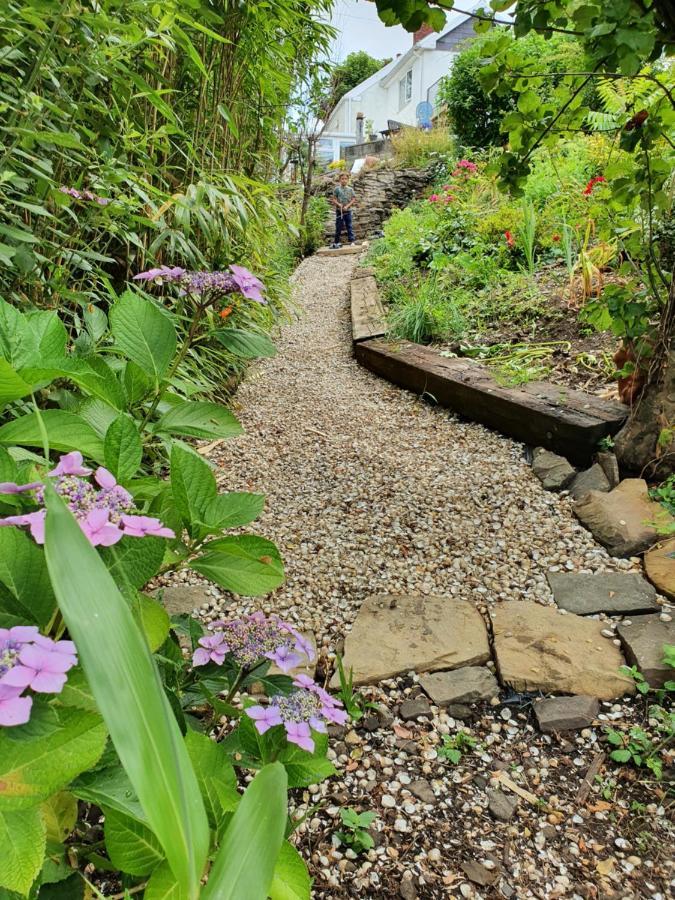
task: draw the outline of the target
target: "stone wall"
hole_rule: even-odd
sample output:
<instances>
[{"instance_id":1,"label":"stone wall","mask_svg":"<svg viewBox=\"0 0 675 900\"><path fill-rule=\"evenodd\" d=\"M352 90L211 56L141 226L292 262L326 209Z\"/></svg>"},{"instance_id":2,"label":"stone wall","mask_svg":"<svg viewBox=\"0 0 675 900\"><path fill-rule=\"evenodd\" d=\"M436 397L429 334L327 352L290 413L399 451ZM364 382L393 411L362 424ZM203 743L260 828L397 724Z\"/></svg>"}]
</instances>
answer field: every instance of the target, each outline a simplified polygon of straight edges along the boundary
<instances>
[{"instance_id":1,"label":"stone wall","mask_svg":"<svg viewBox=\"0 0 675 900\"><path fill-rule=\"evenodd\" d=\"M412 169L382 168L364 172L352 178L350 182L356 193L357 201L353 216L354 229L357 240L372 237L380 231L384 222L395 208L402 208L412 200L421 196L430 184L430 176L426 170ZM338 180L337 174L317 183L316 191L329 199ZM326 240L331 241L334 233L335 215L331 206L331 214L326 227ZM343 240L347 238L343 232Z\"/></svg>"}]
</instances>

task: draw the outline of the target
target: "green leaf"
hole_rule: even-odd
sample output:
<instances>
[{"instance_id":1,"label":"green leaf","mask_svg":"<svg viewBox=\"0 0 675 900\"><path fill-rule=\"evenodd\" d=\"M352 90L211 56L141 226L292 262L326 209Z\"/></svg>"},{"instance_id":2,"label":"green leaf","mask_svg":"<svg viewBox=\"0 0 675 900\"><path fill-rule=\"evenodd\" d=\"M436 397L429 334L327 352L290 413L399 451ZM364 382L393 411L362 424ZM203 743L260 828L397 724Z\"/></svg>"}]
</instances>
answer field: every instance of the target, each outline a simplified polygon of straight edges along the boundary
<instances>
[{"instance_id":1,"label":"green leaf","mask_svg":"<svg viewBox=\"0 0 675 900\"><path fill-rule=\"evenodd\" d=\"M129 416L123 415L113 421L106 432L104 442L104 451L105 465L120 482L126 482L134 476L142 461L143 447L137 426Z\"/></svg>"},{"instance_id":2,"label":"green leaf","mask_svg":"<svg viewBox=\"0 0 675 900\"><path fill-rule=\"evenodd\" d=\"M244 492L230 492L216 496L205 507L201 521L210 528L216 530L223 530L241 527L255 520L263 510L265 500L264 495Z\"/></svg>"},{"instance_id":3,"label":"green leaf","mask_svg":"<svg viewBox=\"0 0 675 900\"><path fill-rule=\"evenodd\" d=\"M202 521L205 516L205 511L217 495L217 488L214 474L208 464L196 454L175 444L171 453L171 484L173 500L184 524L192 536L194 529L193 524Z\"/></svg>"},{"instance_id":4,"label":"green leaf","mask_svg":"<svg viewBox=\"0 0 675 900\"><path fill-rule=\"evenodd\" d=\"M41 411L41 417L49 439L49 445L52 450L63 451L79 450L86 456L100 463L104 462L103 443L92 427L80 415L56 409L49 409ZM36 413L31 413L8 422L0 427L0 444L8 446L17 445L42 448L43 442Z\"/></svg>"},{"instance_id":5,"label":"green leaf","mask_svg":"<svg viewBox=\"0 0 675 900\"><path fill-rule=\"evenodd\" d=\"M211 828L217 832L226 814L235 810L240 800L234 769L222 746L218 744L207 736L193 731L188 731L185 738L186 746L194 767Z\"/></svg>"},{"instance_id":6,"label":"green leaf","mask_svg":"<svg viewBox=\"0 0 675 900\"><path fill-rule=\"evenodd\" d=\"M190 900L188 894L183 891L177 882L167 863L162 863L153 872L148 882L143 896L144 900Z\"/></svg>"},{"instance_id":7,"label":"green leaf","mask_svg":"<svg viewBox=\"0 0 675 900\"><path fill-rule=\"evenodd\" d=\"M139 612L140 622L147 640L151 652L156 652L162 645L168 636L171 624L169 615L160 602L142 593L139 597Z\"/></svg>"},{"instance_id":8,"label":"green leaf","mask_svg":"<svg viewBox=\"0 0 675 900\"><path fill-rule=\"evenodd\" d=\"M26 895L42 867L46 845L45 828L38 806L33 808L15 812L0 811L0 886Z\"/></svg>"},{"instance_id":9,"label":"green leaf","mask_svg":"<svg viewBox=\"0 0 675 900\"><path fill-rule=\"evenodd\" d=\"M227 328L214 332L217 339L232 353L237 356L248 359L273 357L277 353L275 346L267 336L237 328Z\"/></svg>"},{"instance_id":10,"label":"green leaf","mask_svg":"<svg viewBox=\"0 0 675 900\"><path fill-rule=\"evenodd\" d=\"M130 404L137 404L151 393L153 389L153 382L142 368L134 363L129 361L125 367L124 372L124 386L128 396Z\"/></svg>"},{"instance_id":11,"label":"green leaf","mask_svg":"<svg viewBox=\"0 0 675 900\"><path fill-rule=\"evenodd\" d=\"M50 842L60 844L67 838L74 829L77 819L77 802L73 794L68 791L61 791L48 798L40 807L45 825L47 838Z\"/></svg>"},{"instance_id":12,"label":"green leaf","mask_svg":"<svg viewBox=\"0 0 675 900\"><path fill-rule=\"evenodd\" d=\"M50 582L43 551L28 534L17 527L0 528L0 580L6 589L0 596L0 610L23 618L27 621L43 627L50 621L56 607L56 600Z\"/></svg>"},{"instance_id":13,"label":"green leaf","mask_svg":"<svg viewBox=\"0 0 675 900\"><path fill-rule=\"evenodd\" d=\"M47 507L45 552L53 586L64 620L77 647L80 660L107 725L116 750L142 806L150 828L158 839L176 879L190 897L197 896L209 842L208 822L196 779L182 738L145 639L134 620L128 604L117 588L103 561L89 543L73 516L51 486L47 485L45 500Z\"/></svg>"},{"instance_id":14,"label":"green leaf","mask_svg":"<svg viewBox=\"0 0 675 900\"><path fill-rule=\"evenodd\" d=\"M110 312L111 329L116 347L129 359L150 375L156 385L166 372L176 352L177 346L175 328L169 318L153 303L130 291L126 291L115 303Z\"/></svg>"},{"instance_id":15,"label":"green leaf","mask_svg":"<svg viewBox=\"0 0 675 900\"><path fill-rule=\"evenodd\" d=\"M612 751L610 755L612 759L618 762L629 762L632 756L631 752L627 749L617 749L619 750Z\"/></svg>"},{"instance_id":16,"label":"green leaf","mask_svg":"<svg viewBox=\"0 0 675 900\"><path fill-rule=\"evenodd\" d=\"M56 359L60 360L65 358L67 342L67 333L64 325L55 311L31 311L25 317L29 336L34 346L36 363L43 359Z\"/></svg>"},{"instance_id":17,"label":"green leaf","mask_svg":"<svg viewBox=\"0 0 675 900\"><path fill-rule=\"evenodd\" d=\"M67 681L58 697L58 702L64 706L74 707L92 712L99 712L85 675L80 666L69 670Z\"/></svg>"},{"instance_id":18,"label":"green leaf","mask_svg":"<svg viewBox=\"0 0 675 900\"><path fill-rule=\"evenodd\" d=\"M0 810L25 809L39 803L63 788L76 776L96 763L104 750L107 733L100 716L80 709L70 707L53 710L54 725L35 735L37 723L32 720L27 725L0 730Z\"/></svg>"},{"instance_id":19,"label":"green leaf","mask_svg":"<svg viewBox=\"0 0 675 900\"><path fill-rule=\"evenodd\" d=\"M270 900L311 900L311 882L306 864L294 846L286 841L282 845L275 867L273 880L269 890Z\"/></svg>"},{"instance_id":20,"label":"green leaf","mask_svg":"<svg viewBox=\"0 0 675 900\"><path fill-rule=\"evenodd\" d=\"M335 774L336 770L332 763L326 757L328 742L327 736L313 731L312 735L315 742L315 753L309 753L293 744L287 744L278 757L279 761L283 764L287 772L289 787L305 787L311 784L316 784Z\"/></svg>"},{"instance_id":21,"label":"green leaf","mask_svg":"<svg viewBox=\"0 0 675 900\"><path fill-rule=\"evenodd\" d=\"M207 885L202 892L202 900L267 900L276 862L283 842L287 811L287 779L283 766L278 762L263 768L255 777L245 792L231 820L213 864Z\"/></svg>"},{"instance_id":22,"label":"green leaf","mask_svg":"<svg viewBox=\"0 0 675 900\"><path fill-rule=\"evenodd\" d=\"M100 770L84 773L71 785L71 789L75 796L82 800L99 806L118 811L139 821L145 821L145 816L141 806L135 794L129 778L120 765L106 767Z\"/></svg>"},{"instance_id":23,"label":"green leaf","mask_svg":"<svg viewBox=\"0 0 675 900\"><path fill-rule=\"evenodd\" d=\"M519 111L524 115L528 115L540 108L541 101L538 95L533 90L528 90L518 96L517 104Z\"/></svg>"},{"instance_id":24,"label":"green leaf","mask_svg":"<svg viewBox=\"0 0 675 900\"><path fill-rule=\"evenodd\" d=\"M269 592L280 586L284 579L284 570L278 550L272 542L257 536L250 535L226 536L208 543L206 552L191 562L191 567L207 578L229 591L246 596L259 596Z\"/></svg>"},{"instance_id":25,"label":"green leaf","mask_svg":"<svg viewBox=\"0 0 675 900\"><path fill-rule=\"evenodd\" d=\"M110 573L120 589L124 590L130 586L137 589L143 588L151 578L155 576L163 562L166 546L166 539L149 536L138 538L126 536L112 548L101 548L100 553L106 564Z\"/></svg>"},{"instance_id":26,"label":"green leaf","mask_svg":"<svg viewBox=\"0 0 675 900\"><path fill-rule=\"evenodd\" d=\"M174 405L154 424L153 429L158 434L177 434L199 438L228 438L242 433L243 429L237 420L226 408L221 405L205 401L184 401Z\"/></svg>"},{"instance_id":27,"label":"green leaf","mask_svg":"<svg viewBox=\"0 0 675 900\"><path fill-rule=\"evenodd\" d=\"M10 402L21 398L30 394L33 389L33 384L26 381L21 376L10 364L6 359L0 358L0 405L4 405Z\"/></svg>"},{"instance_id":28,"label":"green leaf","mask_svg":"<svg viewBox=\"0 0 675 900\"><path fill-rule=\"evenodd\" d=\"M161 846L150 829L142 823L112 808L104 810L105 817L104 830L106 849L113 864L122 871L132 875L147 875L165 858Z\"/></svg>"}]
</instances>

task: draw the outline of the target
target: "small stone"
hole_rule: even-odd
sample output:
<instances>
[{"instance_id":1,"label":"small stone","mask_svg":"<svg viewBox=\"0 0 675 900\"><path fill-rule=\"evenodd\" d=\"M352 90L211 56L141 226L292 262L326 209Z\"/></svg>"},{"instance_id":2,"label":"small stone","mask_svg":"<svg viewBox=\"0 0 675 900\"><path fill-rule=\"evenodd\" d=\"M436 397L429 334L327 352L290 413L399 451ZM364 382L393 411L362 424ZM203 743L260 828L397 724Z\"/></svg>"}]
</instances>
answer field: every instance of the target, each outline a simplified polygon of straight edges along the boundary
<instances>
[{"instance_id":1,"label":"small stone","mask_svg":"<svg viewBox=\"0 0 675 900\"><path fill-rule=\"evenodd\" d=\"M587 470L581 472L574 477L568 488L571 495L576 501L585 496L592 490L603 492L608 492L612 487L602 467L596 463Z\"/></svg>"},{"instance_id":2,"label":"small stone","mask_svg":"<svg viewBox=\"0 0 675 900\"><path fill-rule=\"evenodd\" d=\"M431 712L428 700L423 696L419 696L410 700L406 700L400 704L399 716L405 721L414 720L421 716L430 716Z\"/></svg>"},{"instance_id":3,"label":"small stone","mask_svg":"<svg viewBox=\"0 0 675 900\"><path fill-rule=\"evenodd\" d=\"M576 471L565 458L543 448L539 447L533 451L532 472L540 481L544 489L552 491L561 491L567 486L575 475Z\"/></svg>"},{"instance_id":4,"label":"small stone","mask_svg":"<svg viewBox=\"0 0 675 900\"><path fill-rule=\"evenodd\" d=\"M545 733L573 730L578 730L591 724L598 714L599 710L599 703L596 698L587 696L573 696L571 697L560 697L541 700L534 703L534 711L540 730Z\"/></svg>"},{"instance_id":5,"label":"small stone","mask_svg":"<svg viewBox=\"0 0 675 900\"><path fill-rule=\"evenodd\" d=\"M408 788L413 795L426 804L434 804L438 801L428 780L420 779L411 783Z\"/></svg>"},{"instance_id":6,"label":"small stone","mask_svg":"<svg viewBox=\"0 0 675 900\"><path fill-rule=\"evenodd\" d=\"M476 861L466 860L461 863L461 867L467 877L473 882L481 886L489 886L498 878L498 870L491 870L482 864Z\"/></svg>"},{"instance_id":7,"label":"small stone","mask_svg":"<svg viewBox=\"0 0 675 900\"><path fill-rule=\"evenodd\" d=\"M354 730L350 730L344 737L345 743L351 745L357 745L361 743L361 739L358 734Z\"/></svg>"},{"instance_id":8,"label":"small stone","mask_svg":"<svg viewBox=\"0 0 675 900\"><path fill-rule=\"evenodd\" d=\"M499 790L496 789L488 791L488 808L493 817L499 821L506 822L510 821L514 814L518 805L518 801Z\"/></svg>"},{"instance_id":9,"label":"small stone","mask_svg":"<svg viewBox=\"0 0 675 900\"><path fill-rule=\"evenodd\" d=\"M418 896L417 888L412 877L411 873L405 872L400 885L399 891L400 897L404 900L415 900ZM406 879L405 875L411 876Z\"/></svg>"},{"instance_id":10,"label":"small stone","mask_svg":"<svg viewBox=\"0 0 675 900\"><path fill-rule=\"evenodd\" d=\"M491 698L499 694L499 686L494 676L487 668L470 666L447 671L428 673L420 677L420 684L436 705L441 706L458 703L463 704Z\"/></svg>"},{"instance_id":11,"label":"small stone","mask_svg":"<svg viewBox=\"0 0 675 900\"><path fill-rule=\"evenodd\" d=\"M408 824L406 820L402 818L397 818L394 824L394 829L398 832L404 833L408 831Z\"/></svg>"},{"instance_id":12,"label":"small stone","mask_svg":"<svg viewBox=\"0 0 675 900\"><path fill-rule=\"evenodd\" d=\"M388 808L392 808L396 807L397 803L396 799L392 796L388 794L384 794L381 799L382 806Z\"/></svg>"},{"instance_id":13,"label":"small stone","mask_svg":"<svg viewBox=\"0 0 675 900\"><path fill-rule=\"evenodd\" d=\"M617 458L613 452L597 452L597 462L601 467L609 483L611 490L620 483L620 476Z\"/></svg>"},{"instance_id":14,"label":"small stone","mask_svg":"<svg viewBox=\"0 0 675 900\"><path fill-rule=\"evenodd\" d=\"M673 670L663 660L663 645L668 644L675 644L675 623L662 621L659 615L640 616L632 623L624 622L617 629L628 661L631 665L635 665L652 688L662 688L665 681L671 679Z\"/></svg>"}]
</instances>

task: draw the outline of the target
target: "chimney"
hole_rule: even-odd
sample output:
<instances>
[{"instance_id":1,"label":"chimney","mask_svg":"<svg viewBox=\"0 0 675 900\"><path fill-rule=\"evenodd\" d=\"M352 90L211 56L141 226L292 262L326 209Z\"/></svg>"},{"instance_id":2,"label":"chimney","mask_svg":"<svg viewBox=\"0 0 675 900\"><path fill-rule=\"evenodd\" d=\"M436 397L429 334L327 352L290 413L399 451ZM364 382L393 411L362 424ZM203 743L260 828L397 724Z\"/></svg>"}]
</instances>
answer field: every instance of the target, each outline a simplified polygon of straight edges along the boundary
<instances>
[{"instance_id":1,"label":"chimney","mask_svg":"<svg viewBox=\"0 0 675 900\"><path fill-rule=\"evenodd\" d=\"M435 29L431 27L428 23L424 23L413 35L413 47L420 41L429 35L435 32Z\"/></svg>"},{"instance_id":2,"label":"chimney","mask_svg":"<svg viewBox=\"0 0 675 900\"><path fill-rule=\"evenodd\" d=\"M362 112L358 112L356 118L356 143L359 144L364 143L364 115Z\"/></svg>"}]
</instances>

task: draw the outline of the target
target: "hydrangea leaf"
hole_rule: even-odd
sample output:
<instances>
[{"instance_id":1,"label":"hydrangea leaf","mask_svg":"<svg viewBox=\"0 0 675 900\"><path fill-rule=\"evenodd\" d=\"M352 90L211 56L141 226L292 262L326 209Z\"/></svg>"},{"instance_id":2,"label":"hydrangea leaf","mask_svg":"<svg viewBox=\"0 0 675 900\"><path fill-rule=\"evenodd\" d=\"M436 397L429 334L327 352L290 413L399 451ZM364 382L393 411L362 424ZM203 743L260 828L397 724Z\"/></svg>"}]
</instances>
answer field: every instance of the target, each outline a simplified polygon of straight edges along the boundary
<instances>
[{"instance_id":1,"label":"hydrangea leaf","mask_svg":"<svg viewBox=\"0 0 675 900\"><path fill-rule=\"evenodd\" d=\"M0 581L5 589L0 594L0 611L23 618L24 622L33 622L40 626L45 626L51 618L56 606L56 601L51 586L47 570L43 551L28 534L15 527L0 528Z\"/></svg>"},{"instance_id":2,"label":"hydrangea leaf","mask_svg":"<svg viewBox=\"0 0 675 900\"><path fill-rule=\"evenodd\" d=\"M119 481L125 483L135 475L141 463L143 452L143 446L137 426L129 416L123 415L115 419L110 425L106 433L104 441L104 454L106 466Z\"/></svg>"},{"instance_id":3,"label":"hydrangea leaf","mask_svg":"<svg viewBox=\"0 0 675 900\"><path fill-rule=\"evenodd\" d=\"M275 867L273 880L270 889L270 900L310 900L311 894L311 882L307 866L295 847L286 841L282 845Z\"/></svg>"},{"instance_id":4,"label":"hydrangea leaf","mask_svg":"<svg viewBox=\"0 0 675 900\"><path fill-rule=\"evenodd\" d=\"M114 304L110 313L110 323L116 347L130 360L151 375L156 385L166 372L175 354L177 345L175 328L168 316L149 300L143 298L131 291L126 291Z\"/></svg>"},{"instance_id":5,"label":"hydrangea leaf","mask_svg":"<svg viewBox=\"0 0 675 900\"><path fill-rule=\"evenodd\" d=\"M242 427L233 414L222 405L205 401L184 401L176 404L163 414L152 430L159 434L176 434L192 437L209 439L233 437L242 433Z\"/></svg>"},{"instance_id":6,"label":"hydrangea leaf","mask_svg":"<svg viewBox=\"0 0 675 900\"><path fill-rule=\"evenodd\" d=\"M280 586L284 579L284 569L278 550L272 542L254 535L238 535L225 537L208 543L206 552L191 562L191 567L230 592L247 596L259 596L269 592Z\"/></svg>"},{"instance_id":7,"label":"hydrangea leaf","mask_svg":"<svg viewBox=\"0 0 675 900\"><path fill-rule=\"evenodd\" d=\"M106 849L113 864L122 871L132 875L149 875L164 859L164 854L160 844L151 830L143 823L114 809L104 809L105 817L104 830Z\"/></svg>"},{"instance_id":8,"label":"hydrangea leaf","mask_svg":"<svg viewBox=\"0 0 675 900\"><path fill-rule=\"evenodd\" d=\"M42 866L46 844L45 826L39 808L34 807L19 811L0 811L0 886L23 895L27 894Z\"/></svg>"}]
</instances>

